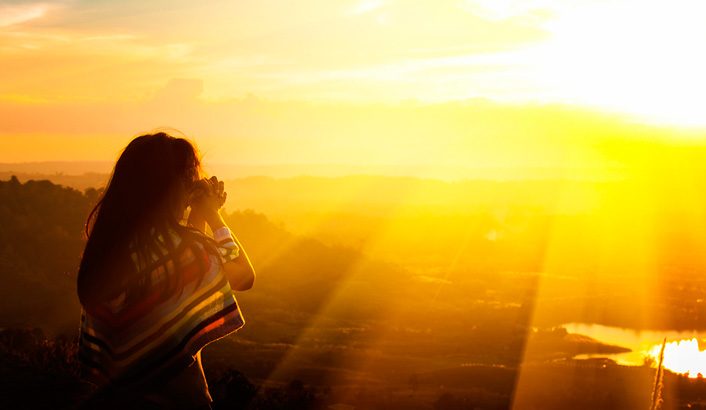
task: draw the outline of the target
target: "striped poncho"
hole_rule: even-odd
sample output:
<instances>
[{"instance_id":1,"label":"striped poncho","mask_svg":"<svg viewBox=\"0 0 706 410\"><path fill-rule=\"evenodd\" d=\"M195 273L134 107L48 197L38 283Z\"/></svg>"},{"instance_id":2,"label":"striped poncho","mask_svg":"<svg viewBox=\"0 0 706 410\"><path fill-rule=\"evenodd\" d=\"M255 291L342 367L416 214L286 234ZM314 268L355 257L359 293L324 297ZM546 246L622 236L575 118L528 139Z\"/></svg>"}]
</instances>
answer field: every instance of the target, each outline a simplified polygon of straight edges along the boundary
<instances>
[{"instance_id":1,"label":"striped poncho","mask_svg":"<svg viewBox=\"0 0 706 410\"><path fill-rule=\"evenodd\" d=\"M81 313L79 348L78 355L84 377L99 386L132 386L176 370L193 363L195 354L206 345L241 328L244 321L230 285L224 274L222 265L238 257L238 248L226 227L214 235L218 245L216 250L205 241L183 240L177 233L172 234L175 251L161 256L143 274L151 275L152 283L145 295L129 305L125 303L126 296L124 292L113 299L91 310L90 314L84 309ZM172 295L164 296L161 284L167 274L181 275L183 290Z\"/></svg>"}]
</instances>

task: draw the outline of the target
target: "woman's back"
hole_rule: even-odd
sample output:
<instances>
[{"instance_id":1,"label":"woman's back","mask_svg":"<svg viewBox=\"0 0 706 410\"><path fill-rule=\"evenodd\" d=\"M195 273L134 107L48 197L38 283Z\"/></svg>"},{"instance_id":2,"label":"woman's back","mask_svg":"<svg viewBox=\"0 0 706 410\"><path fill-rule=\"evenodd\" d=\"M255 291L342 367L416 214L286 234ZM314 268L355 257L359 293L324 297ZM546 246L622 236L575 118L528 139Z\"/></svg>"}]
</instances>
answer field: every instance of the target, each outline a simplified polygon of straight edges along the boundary
<instances>
[{"instance_id":1,"label":"woman's back","mask_svg":"<svg viewBox=\"0 0 706 410\"><path fill-rule=\"evenodd\" d=\"M199 180L199 160L193 147L186 141L162 133L138 137L128 145L118 161L108 186L86 224L88 237L78 276L78 292L82 305L78 356L86 379L99 387L98 393L87 405L104 409L109 402L125 408L140 408L149 403L160 403L156 408L208 408L211 401L200 360L200 351L206 345L241 328L244 322L232 291L250 289L254 280L254 272L247 256L218 213L226 195L222 183L214 177L209 180ZM187 227L181 223L186 208L191 208ZM210 226L213 238L206 237L206 224Z\"/></svg>"},{"instance_id":2,"label":"woman's back","mask_svg":"<svg viewBox=\"0 0 706 410\"><path fill-rule=\"evenodd\" d=\"M230 285L222 270L222 262L218 249L196 233L185 238L172 231L173 251L164 250L161 255L153 255L152 263L139 269L139 276L151 278L151 283L138 298L128 298L129 288L87 311L82 312L79 352L88 379L99 385L118 390L159 390L167 380L178 384L185 377L203 376L202 371L193 372L193 366L200 368L198 353L207 344L241 328L244 322ZM180 283L175 292L164 294L165 282L169 277L178 279ZM230 242L218 247L232 250L235 244ZM197 382L194 386L197 390L205 391ZM176 374L181 376L176 381L171 377Z\"/></svg>"}]
</instances>

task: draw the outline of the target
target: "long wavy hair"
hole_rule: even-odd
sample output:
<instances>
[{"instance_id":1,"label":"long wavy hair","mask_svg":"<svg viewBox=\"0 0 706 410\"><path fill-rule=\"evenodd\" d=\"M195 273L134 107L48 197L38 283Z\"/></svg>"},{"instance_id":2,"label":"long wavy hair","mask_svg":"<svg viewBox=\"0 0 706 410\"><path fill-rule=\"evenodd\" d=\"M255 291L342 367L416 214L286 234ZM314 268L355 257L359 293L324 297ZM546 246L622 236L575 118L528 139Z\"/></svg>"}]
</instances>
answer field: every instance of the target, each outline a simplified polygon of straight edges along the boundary
<instances>
[{"instance_id":1,"label":"long wavy hair","mask_svg":"<svg viewBox=\"0 0 706 410\"><path fill-rule=\"evenodd\" d=\"M85 226L87 241L78 272L77 291L81 304L88 309L125 290L129 290L128 297L138 297L150 287L150 276L143 273L146 267L155 262L155 254L159 258L174 254L175 246L172 235L175 231L183 236L195 235L195 231L180 224L192 184L201 176L200 162L197 150L188 140L171 136L163 132L139 136L132 140L123 151L116 164L109 181L98 202L89 215ZM179 275L167 275L164 285L165 295L180 285ZM174 263L178 263L178 258L174 258Z\"/></svg>"}]
</instances>

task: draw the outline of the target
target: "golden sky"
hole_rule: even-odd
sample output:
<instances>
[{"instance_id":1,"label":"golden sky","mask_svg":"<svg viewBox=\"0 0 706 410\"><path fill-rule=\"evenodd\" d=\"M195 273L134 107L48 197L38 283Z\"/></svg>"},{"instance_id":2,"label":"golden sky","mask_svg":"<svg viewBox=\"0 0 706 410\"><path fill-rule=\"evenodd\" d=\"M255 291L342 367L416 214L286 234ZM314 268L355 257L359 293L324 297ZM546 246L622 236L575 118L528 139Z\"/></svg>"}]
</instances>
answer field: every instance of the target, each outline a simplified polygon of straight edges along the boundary
<instances>
[{"instance_id":1,"label":"golden sky","mask_svg":"<svg viewBox=\"0 0 706 410\"><path fill-rule=\"evenodd\" d=\"M671 138L677 133L699 138L706 127L706 55L701 51L706 37L706 7L700 1L598 0L423 0L179 1L121 1L73 0L44 2L0 1L0 144L0 162L48 160L111 159L132 135L161 126L175 127L194 137L215 162L267 163L431 164L499 166L536 163L554 165L596 155L593 147L607 139Z\"/></svg>"}]
</instances>

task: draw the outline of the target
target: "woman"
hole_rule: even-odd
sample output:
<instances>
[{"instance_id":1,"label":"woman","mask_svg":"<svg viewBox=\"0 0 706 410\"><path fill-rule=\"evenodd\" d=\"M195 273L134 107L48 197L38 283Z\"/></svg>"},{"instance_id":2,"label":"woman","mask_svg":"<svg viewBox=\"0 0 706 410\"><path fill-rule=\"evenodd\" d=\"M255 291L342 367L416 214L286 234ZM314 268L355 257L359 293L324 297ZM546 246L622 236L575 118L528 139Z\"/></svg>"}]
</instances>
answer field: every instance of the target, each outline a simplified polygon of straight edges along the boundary
<instances>
[{"instance_id":1,"label":"woman","mask_svg":"<svg viewBox=\"0 0 706 410\"><path fill-rule=\"evenodd\" d=\"M232 291L245 291L252 287L255 275L246 253L218 213L226 197L223 184L215 177L201 180L200 161L195 149L189 141L160 133L136 137L122 152L102 197L89 216L85 227L88 238L79 269L77 288L82 308L79 347L79 359L87 379L98 386L96 394L85 404L86 408L210 408L211 399L201 363L201 349L209 343L239 329L245 324ZM182 223L187 208L189 212L187 224ZM207 224L213 237L205 235Z\"/></svg>"}]
</instances>

